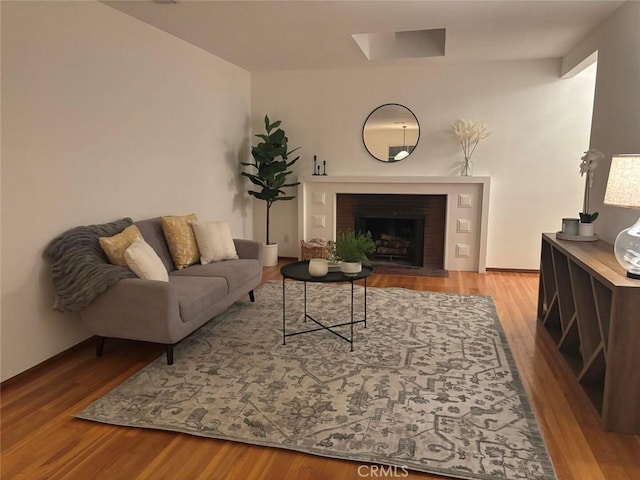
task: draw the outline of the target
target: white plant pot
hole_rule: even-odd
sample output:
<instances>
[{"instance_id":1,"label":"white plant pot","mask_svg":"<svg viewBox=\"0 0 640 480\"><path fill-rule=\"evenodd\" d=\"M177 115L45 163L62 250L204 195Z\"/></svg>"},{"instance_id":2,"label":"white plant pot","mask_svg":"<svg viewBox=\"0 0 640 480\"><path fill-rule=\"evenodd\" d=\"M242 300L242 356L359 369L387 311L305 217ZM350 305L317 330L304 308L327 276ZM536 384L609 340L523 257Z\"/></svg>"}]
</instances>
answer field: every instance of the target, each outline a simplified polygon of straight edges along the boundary
<instances>
[{"instance_id":1,"label":"white plant pot","mask_svg":"<svg viewBox=\"0 0 640 480\"><path fill-rule=\"evenodd\" d=\"M340 269L343 274L349 276L354 276L362 271L362 266L361 262L350 262L340 261Z\"/></svg>"},{"instance_id":2,"label":"white plant pot","mask_svg":"<svg viewBox=\"0 0 640 480\"><path fill-rule=\"evenodd\" d=\"M263 266L276 266L278 263L278 244L276 243L274 244L268 244L270 245L265 244L263 250Z\"/></svg>"},{"instance_id":3,"label":"white plant pot","mask_svg":"<svg viewBox=\"0 0 640 480\"><path fill-rule=\"evenodd\" d=\"M309 274L313 277L322 277L328 274L328 261L325 259L315 259L310 259L308 268Z\"/></svg>"},{"instance_id":4,"label":"white plant pot","mask_svg":"<svg viewBox=\"0 0 640 480\"><path fill-rule=\"evenodd\" d=\"M579 236L592 236L595 234L594 225L593 223L584 223L580 222L578 228L578 232Z\"/></svg>"}]
</instances>

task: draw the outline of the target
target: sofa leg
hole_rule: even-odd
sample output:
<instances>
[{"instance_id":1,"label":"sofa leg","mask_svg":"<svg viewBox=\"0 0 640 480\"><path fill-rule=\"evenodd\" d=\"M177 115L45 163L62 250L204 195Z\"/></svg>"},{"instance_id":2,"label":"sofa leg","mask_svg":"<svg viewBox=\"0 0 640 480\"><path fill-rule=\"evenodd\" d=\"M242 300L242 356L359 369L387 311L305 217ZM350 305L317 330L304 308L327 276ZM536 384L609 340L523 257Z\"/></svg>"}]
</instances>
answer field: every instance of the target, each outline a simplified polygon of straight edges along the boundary
<instances>
[{"instance_id":1,"label":"sofa leg","mask_svg":"<svg viewBox=\"0 0 640 480\"><path fill-rule=\"evenodd\" d=\"M101 357L103 356L104 346L106 338L101 336L97 336L96 351L96 355L97 357Z\"/></svg>"},{"instance_id":2,"label":"sofa leg","mask_svg":"<svg viewBox=\"0 0 640 480\"><path fill-rule=\"evenodd\" d=\"M167 362L167 365L173 365L174 361L173 356L173 345L171 344L166 344L165 346Z\"/></svg>"},{"instance_id":3,"label":"sofa leg","mask_svg":"<svg viewBox=\"0 0 640 480\"><path fill-rule=\"evenodd\" d=\"M254 291L252 290L247 293L249 293L249 297L251 302L255 302L255 300Z\"/></svg>"}]
</instances>

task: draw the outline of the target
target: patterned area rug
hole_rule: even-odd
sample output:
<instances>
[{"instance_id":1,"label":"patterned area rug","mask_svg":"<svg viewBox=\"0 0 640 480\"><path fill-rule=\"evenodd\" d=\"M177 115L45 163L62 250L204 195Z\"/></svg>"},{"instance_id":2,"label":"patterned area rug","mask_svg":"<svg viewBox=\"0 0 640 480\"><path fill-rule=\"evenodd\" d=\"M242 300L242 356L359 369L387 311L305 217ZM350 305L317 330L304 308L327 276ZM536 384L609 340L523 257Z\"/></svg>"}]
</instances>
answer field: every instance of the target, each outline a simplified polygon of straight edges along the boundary
<instances>
[{"instance_id":1,"label":"patterned area rug","mask_svg":"<svg viewBox=\"0 0 640 480\"><path fill-rule=\"evenodd\" d=\"M176 347L174 366L166 366L164 355L76 415L80 418L126 426L160 429L286 449L371 464L382 464L466 479L555 479L554 471L499 322L491 297L423 292L394 288L367 290L367 327L358 323L354 335L354 351L350 353L349 344L326 330L287 338L286 346L282 340L282 284L269 281L256 292L256 303L239 302ZM349 315L350 287L343 285L307 284L308 311L315 318L344 320ZM310 321L302 322L302 283L287 281L287 332L309 329ZM363 317L363 288L355 288L355 317ZM348 337L348 328L340 327L342 333Z\"/></svg>"}]
</instances>

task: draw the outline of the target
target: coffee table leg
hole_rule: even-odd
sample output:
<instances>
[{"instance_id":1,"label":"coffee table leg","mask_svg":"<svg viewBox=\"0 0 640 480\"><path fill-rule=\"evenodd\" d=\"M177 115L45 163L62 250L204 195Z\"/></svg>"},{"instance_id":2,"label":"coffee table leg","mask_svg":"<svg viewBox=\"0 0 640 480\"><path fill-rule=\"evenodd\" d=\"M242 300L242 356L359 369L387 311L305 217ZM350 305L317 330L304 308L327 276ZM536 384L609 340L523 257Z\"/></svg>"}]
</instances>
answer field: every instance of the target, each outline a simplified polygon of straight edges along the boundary
<instances>
[{"instance_id":1,"label":"coffee table leg","mask_svg":"<svg viewBox=\"0 0 640 480\"><path fill-rule=\"evenodd\" d=\"M286 340L285 319L286 304L285 287L285 279L283 276L282 285L282 290L283 294L282 298L283 324L282 322L283 341L283 345L286 345Z\"/></svg>"},{"instance_id":2,"label":"coffee table leg","mask_svg":"<svg viewBox=\"0 0 640 480\"><path fill-rule=\"evenodd\" d=\"M364 281L364 327L365 329L367 325L366 320L367 322L367 279L365 276Z\"/></svg>"},{"instance_id":3,"label":"coffee table leg","mask_svg":"<svg viewBox=\"0 0 640 480\"><path fill-rule=\"evenodd\" d=\"M307 318L307 283L305 280L304 285L304 312L303 321L306 322Z\"/></svg>"},{"instance_id":4,"label":"coffee table leg","mask_svg":"<svg viewBox=\"0 0 640 480\"><path fill-rule=\"evenodd\" d=\"M351 351L352 353L354 349L353 346L353 340L354 318L354 283L355 282L351 281L351 316L350 321L351 339L351 343L350 341L351 347Z\"/></svg>"}]
</instances>

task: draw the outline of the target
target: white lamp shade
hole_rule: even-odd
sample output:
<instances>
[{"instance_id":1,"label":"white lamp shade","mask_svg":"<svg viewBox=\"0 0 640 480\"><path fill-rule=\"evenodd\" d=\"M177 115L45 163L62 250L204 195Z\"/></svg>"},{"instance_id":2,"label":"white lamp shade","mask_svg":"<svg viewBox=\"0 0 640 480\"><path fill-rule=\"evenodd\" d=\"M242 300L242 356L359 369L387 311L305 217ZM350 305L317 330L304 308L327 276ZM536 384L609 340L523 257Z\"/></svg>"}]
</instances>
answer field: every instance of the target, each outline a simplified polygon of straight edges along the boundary
<instances>
[{"instance_id":1,"label":"white lamp shade","mask_svg":"<svg viewBox=\"0 0 640 480\"><path fill-rule=\"evenodd\" d=\"M640 154L631 154L627 155L613 155L604 200L605 204L619 207L630 208L640 208Z\"/></svg>"}]
</instances>

